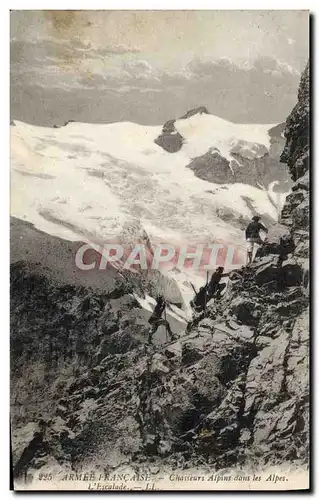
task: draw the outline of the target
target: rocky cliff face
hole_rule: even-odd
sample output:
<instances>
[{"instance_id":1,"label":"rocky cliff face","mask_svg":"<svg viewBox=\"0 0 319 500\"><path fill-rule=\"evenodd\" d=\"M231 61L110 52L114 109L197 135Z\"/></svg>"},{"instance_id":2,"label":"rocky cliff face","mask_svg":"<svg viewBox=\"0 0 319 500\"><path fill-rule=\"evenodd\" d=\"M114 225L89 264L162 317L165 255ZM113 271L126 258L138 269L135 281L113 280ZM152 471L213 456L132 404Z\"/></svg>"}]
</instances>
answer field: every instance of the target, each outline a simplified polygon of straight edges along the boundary
<instances>
[{"instance_id":1,"label":"rocky cliff face","mask_svg":"<svg viewBox=\"0 0 319 500\"><path fill-rule=\"evenodd\" d=\"M287 164L291 175L295 183L290 194L287 198L282 212L281 219L282 223L289 227L293 236L297 246L295 252L296 257L308 259L309 254L309 207L310 197L309 146L309 63L302 76L298 94L298 103L288 117L285 132L286 144L281 156L281 161Z\"/></svg>"},{"instance_id":2,"label":"rocky cliff face","mask_svg":"<svg viewBox=\"0 0 319 500\"><path fill-rule=\"evenodd\" d=\"M51 470L54 466L77 470L87 465L111 470L122 464L153 465L184 468L206 464L217 469L234 465L266 465L296 462L300 465L308 463L309 391L309 353L308 240L309 180L307 119L309 102L309 77L307 68L301 80L298 103L288 118L285 133L287 143L282 158L288 165L295 184L284 208L280 223L271 228L267 244L260 250L254 263L231 273L226 292L220 302L208 304L205 317L200 315L170 344L156 339L153 346L146 345L147 329L142 310L129 294L122 290L117 295L99 294L74 286L63 287L40 277L20 262L11 269L12 324L11 328L13 457L16 477L34 469Z\"/></svg>"}]
</instances>

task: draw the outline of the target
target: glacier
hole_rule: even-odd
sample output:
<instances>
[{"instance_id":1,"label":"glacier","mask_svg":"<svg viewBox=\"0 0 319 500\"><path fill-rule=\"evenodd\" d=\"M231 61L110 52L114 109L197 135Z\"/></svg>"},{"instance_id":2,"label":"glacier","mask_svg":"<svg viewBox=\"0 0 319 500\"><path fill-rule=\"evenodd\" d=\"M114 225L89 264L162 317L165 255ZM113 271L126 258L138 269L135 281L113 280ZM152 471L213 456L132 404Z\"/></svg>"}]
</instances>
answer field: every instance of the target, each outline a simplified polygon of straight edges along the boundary
<instances>
[{"instance_id":1,"label":"glacier","mask_svg":"<svg viewBox=\"0 0 319 500\"><path fill-rule=\"evenodd\" d=\"M272 190L264 190L242 183L219 185L197 178L191 170L185 168L194 156L205 153L209 147L215 146L228 158L236 143L243 141L254 146L249 155L259 154L256 145L269 147L268 125L236 125L213 116L200 114L185 120L178 120L175 125L187 139L181 150L173 155L165 151L153 142L159 134L162 127L137 125L133 123L91 124L72 122L61 128L40 127L16 121L11 130L11 215L31 222L40 230L69 240L100 241L114 237L129 220L139 220L151 239L157 238L171 242L226 241L241 245L244 241L243 232L234 225L224 221L218 215L218 209L225 209L245 218L252 217L252 208L246 204L245 198L249 198L255 211L276 219L278 211L274 203ZM286 192L279 197L284 200Z\"/></svg>"}]
</instances>

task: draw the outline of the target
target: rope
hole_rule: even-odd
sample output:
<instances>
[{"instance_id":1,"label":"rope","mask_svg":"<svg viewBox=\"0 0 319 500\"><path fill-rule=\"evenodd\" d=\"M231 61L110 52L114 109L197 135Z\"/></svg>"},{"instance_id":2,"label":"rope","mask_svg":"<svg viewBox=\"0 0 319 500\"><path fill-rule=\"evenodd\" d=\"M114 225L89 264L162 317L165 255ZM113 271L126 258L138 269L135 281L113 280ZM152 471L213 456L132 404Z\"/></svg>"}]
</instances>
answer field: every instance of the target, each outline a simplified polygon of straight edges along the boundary
<instances>
[{"instance_id":1,"label":"rope","mask_svg":"<svg viewBox=\"0 0 319 500\"><path fill-rule=\"evenodd\" d=\"M168 342L168 337L167 322L166 307L166 301L165 303L164 315L165 323L166 338L166 342Z\"/></svg>"}]
</instances>

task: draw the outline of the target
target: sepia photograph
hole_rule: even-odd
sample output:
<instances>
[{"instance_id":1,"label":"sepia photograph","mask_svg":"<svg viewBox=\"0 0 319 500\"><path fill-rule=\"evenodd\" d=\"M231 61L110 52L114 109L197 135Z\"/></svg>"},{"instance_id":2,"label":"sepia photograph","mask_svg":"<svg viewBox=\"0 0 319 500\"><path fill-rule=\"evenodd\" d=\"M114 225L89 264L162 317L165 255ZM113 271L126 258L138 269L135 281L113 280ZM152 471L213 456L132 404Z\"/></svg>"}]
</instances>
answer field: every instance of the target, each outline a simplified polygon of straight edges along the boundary
<instances>
[{"instance_id":1,"label":"sepia photograph","mask_svg":"<svg viewBox=\"0 0 319 500\"><path fill-rule=\"evenodd\" d=\"M310 18L309 10L10 10L10 196L10 427L13 489L17 491L284 491L309 490L310 446L309 422L310 268Z\"/></svg>"}]
</instances>

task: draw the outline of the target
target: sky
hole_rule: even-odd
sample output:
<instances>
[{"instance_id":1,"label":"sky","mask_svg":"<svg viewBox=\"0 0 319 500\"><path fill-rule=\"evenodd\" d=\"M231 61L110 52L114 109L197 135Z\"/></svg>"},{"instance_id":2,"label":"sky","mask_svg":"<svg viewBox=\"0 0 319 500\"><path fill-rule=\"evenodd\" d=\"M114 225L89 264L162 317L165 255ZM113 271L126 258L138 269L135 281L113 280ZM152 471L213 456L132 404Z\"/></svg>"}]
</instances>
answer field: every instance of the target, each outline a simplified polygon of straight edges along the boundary
<instances>
[{"instance_id":1,"label":"sky","mask_svg":"<svg viewBox=\"0 0 319 500\"><path fill-rule=\"evenodd\" d=\"M11 11L11 118L48 126L71 119L91 122L133 121L138 123L156 125L182 115L188 110L198 106L206 106L210 112L228 120L245 123L277 123L284 120L295 103L300 76L309 55L308 11L75 11Z\"/></svg>"}]
</instances>

